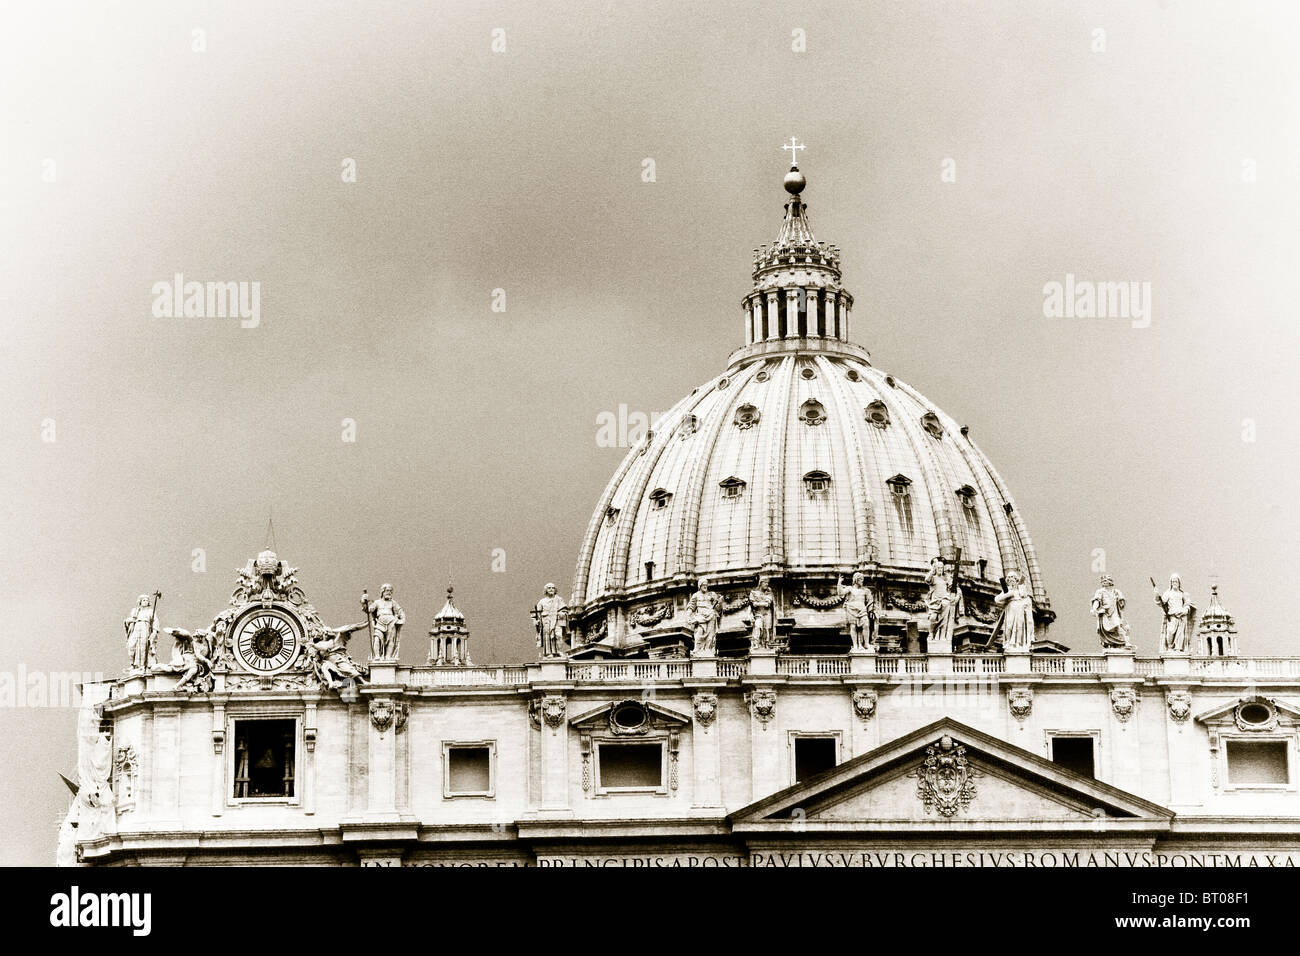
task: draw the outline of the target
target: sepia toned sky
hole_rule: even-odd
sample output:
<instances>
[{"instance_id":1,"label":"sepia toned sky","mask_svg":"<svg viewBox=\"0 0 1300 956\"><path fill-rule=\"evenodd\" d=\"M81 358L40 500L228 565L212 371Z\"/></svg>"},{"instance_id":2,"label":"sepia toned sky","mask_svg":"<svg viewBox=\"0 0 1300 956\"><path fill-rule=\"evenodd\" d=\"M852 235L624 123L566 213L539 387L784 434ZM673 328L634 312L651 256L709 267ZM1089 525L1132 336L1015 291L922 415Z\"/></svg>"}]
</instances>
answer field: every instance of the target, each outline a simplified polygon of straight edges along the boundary
<instances>
[{"instance_id":1,"label":"sepia toned sky","mask_svg":"<svg viewBox=\"0 0 1300 956\"><path fill-rule=\"evenodd\" d=\"M777 235L790 136L801 139L811 221L818 238L842 246L845 284L855 297L854 338L892 372L965 424L1007 481L1033 535L1058 620L1052 636L1082 651L1096 646L1088 609L1099 554L1128 595L1138 653L1155 654L1160 620L1146 580L1177 570L1200 605L1215 574L1247 655L1290 655L1300 406L1296 385L1300 121L1295 5L1245 2L567 3L60 3L9 3L0 21L0 254L0 673L115 673L125 664L121 622L139 593L161 589L164 625L201 628L227 603L237 568L264 546L271 513L277 546L328 624L359 621L359 593L391 580L408 615L402 659L424 662L427 629L451 582L471 629L475 663L519 661L535 655L527 610L550 579L566 594L589 513L625 450L597 444L601 414L661 412L719 370L742 339L740 311L753 248ZM0 863L49 863L67 797L56 772L75 777L74 711L65 707L0 707ZM152 286L179 273L190 279L261 283L261 320L154 317ZM1151 283L1152 320L1045 318L1043 286L1075 279ZM493 289L505 289L505 312L491 311Z\"/></svg>"}]
</instances>

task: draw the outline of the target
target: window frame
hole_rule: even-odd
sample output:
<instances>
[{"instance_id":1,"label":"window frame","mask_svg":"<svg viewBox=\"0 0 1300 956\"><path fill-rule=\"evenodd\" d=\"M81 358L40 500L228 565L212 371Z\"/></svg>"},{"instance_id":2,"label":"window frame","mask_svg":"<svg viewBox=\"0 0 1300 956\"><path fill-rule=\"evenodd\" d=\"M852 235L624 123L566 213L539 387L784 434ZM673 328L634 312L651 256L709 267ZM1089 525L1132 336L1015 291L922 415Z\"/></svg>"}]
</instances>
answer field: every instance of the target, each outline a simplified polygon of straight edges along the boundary
<instances>
[{"instance_id":1,"label":"window frame","mask_svg":"<svg viewBox=\"0 0 1300 956\"><path fill-rule=\"evenodd\" d=\"M225 805L230 808L256 806L303 806L303 792L306 786L306 761L301 759L305 751L304 722L305 714L281 710L227 714L225 756ZM293 786L294 794L289 796L236 797L234 793L238 744L238 725L243 722L266 721L271 720L290 720L294 722Z\"/></svg>"},{"instance_id":2,"label":"window frame","mask_svg":"<svg viewBox=\"0 0 1300 956\"><path fill-rule=\"evenodd\" d=\"M1101 774L1102 768L1101 733L1100 729L1082 730L1049 729L1044 731L1044 757L1055 766L1068 771L1068 767L1058 763L1053 758L1053 740L1060 738L1091 738L1093 745L1093 774L1091 779L1104 782Z\"/></svg>"},{"instance_id":3,"label":"window frame","mask_svg":"<svg viewBox=\"0 0 1300 956\"><path fill-rule=\"evenodd\" d=\"M441 740L443 797L447 800L460 799L481 799L494 800L496 796L497 764L497 749L495 740ZM468 749L486 749L488 756L488 789L484 791L453 791L451 784L450 751Z\"/></svg>"},{"instance_id":4,"label":"window frame","mask_svg":"<svg viewBox=\"0 0 1300 956\"><path fill-rule=\"evenodd\" d=\"M1227 792L1293 792L1297 790L1297 769L1295 732L1269 732L1247 731L1243 732L1222 732L1220 746L1221 778L1223 782L1222 791ZM1283 743L1286 762L1287 779L1286 783L1234 783L1231 776L1229 757L1229 750L1233 743Z\"/></svg>"},{"instance_id":5,"label":"window frame","mask_svg":"<svg viewBox=\"0 0 1300 956\"><path fill-rule=\"evenodd\" d=\"M607 796L625 794L667 795L669 791L669 744L668 733L660 735L649 736L632 739L620 737L611 738L593 737L591 744L594 767L593 778L593 791L596 796ZM659 782L657 786L619 787L605 786L602 780L602 769L601 752L604 747L628 747L639 746L644 747L657 746L660 754L660 765Z\"/></svg>"},{"instance_id":6,"label":"window frame","mask_svg":"<svg viewBox=\"0 0 1300 956\"><path fill-rule=\"evenodd\" d=\"M791 785L799 783L797 776L796 746L799 739L833 739L835 743L835 762L833 766L839 766L844 762L843 733L839 730L817 731L790 730L787 735L788 775Z\"/></svg>"}]
</instances>

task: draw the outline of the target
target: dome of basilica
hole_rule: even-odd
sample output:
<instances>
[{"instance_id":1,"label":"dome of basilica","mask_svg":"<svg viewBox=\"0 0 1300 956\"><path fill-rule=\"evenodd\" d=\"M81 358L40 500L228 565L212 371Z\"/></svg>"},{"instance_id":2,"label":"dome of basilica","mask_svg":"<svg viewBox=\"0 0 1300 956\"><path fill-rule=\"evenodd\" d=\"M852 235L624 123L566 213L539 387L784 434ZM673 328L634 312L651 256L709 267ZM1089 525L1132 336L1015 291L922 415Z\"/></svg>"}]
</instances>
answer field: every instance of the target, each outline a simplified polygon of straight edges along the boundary
<instances>
[{"instance_id":1,"label":"dome of basilica","mask_svg":"<svg viewBox=\"0 0 1300 956\"><path fill-rule=\"evenodd\" d=\"M867 350L849 341L852 297L842 286L839 249L814 239L801 195L806 180L793 165L786 179L785 217L777 240L755 252L752 288L741 303L744 342L720 373L676 404L628 454L598 500L582 545L570 605L578 655L681 654L691 647L685 604L701 578L722 595L724 615L718 634L718 653L742 652L748 645L747 592L766 574L776 594L781 645L792 651L845 650L848 645L838 586L843 576L861 572L877 601L881 650L924 650L927 633L927 578L936 566L955 571L965 603L956 649L986 648L996 613L991 600L1010 568L1022 572L1032 594L1038 631L1053 618L1029 533L1000 474L957 422L908 385L872 366Z\"/></svg>"}]
</instances>

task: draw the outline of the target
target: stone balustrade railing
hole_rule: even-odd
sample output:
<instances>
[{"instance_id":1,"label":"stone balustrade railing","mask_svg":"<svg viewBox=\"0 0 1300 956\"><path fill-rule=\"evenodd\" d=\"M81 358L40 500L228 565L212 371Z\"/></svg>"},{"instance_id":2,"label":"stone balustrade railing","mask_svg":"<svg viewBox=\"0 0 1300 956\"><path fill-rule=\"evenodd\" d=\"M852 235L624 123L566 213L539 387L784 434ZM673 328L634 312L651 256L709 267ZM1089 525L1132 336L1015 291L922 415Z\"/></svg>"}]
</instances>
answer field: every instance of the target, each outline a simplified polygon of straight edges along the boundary
<instances>
[{"instance_id":1,"label":"stone balustrade railing","mask_svg":"<svg viewBox=\"0 0 1300 956\"><path fill-rule=\"evenodd\" d=\"M1124 655L1033 655L1028 655L1028 673L1049 677L1080 677L1128 674L1140 677L1187 676L1196 679L1300 680L1300 658L1210 658L1194 657L1130 658ZM993 654L919 655L881 654L860 658L858 665L850 655L777 655L775 663L775 676L799 678L834 678L864 673L899 678L915 675L1007 675L1007 657ZM702 661L694 659L548 662L549 666L560 668L552 677L576 682L640 683L667 682L703 676L730 679L744 678L751 671L749 658L721 658ZM522 686L543 677L537 664L494 667L402 667L404 682L415 688L500 687Z\"/></svg>"}]
</instances>

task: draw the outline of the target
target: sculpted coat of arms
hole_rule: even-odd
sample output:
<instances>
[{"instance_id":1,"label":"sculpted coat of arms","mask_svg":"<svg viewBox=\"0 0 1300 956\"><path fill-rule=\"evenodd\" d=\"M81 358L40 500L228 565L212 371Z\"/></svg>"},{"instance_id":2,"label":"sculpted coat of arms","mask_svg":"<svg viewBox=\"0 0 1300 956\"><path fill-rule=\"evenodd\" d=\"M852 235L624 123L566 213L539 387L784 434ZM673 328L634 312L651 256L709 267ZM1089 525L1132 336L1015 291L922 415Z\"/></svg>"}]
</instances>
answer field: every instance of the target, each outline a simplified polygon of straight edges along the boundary
<instances>
[{"instance_id":1,"label":"sculpted coat of arms","mask_svg":"<svg viewBox=\"0 0 1300 956\"><path fill-rule=\"evenodd\" d=\"M954 742L946 733L938 743L927 747L924 762L910 775L918 778L917 793L928 814L936 809L941 816L952 817L961 809L967 808L978 792L973 779L981 774L969 764L964 747Z\"/></svg>"}]
</instances>

